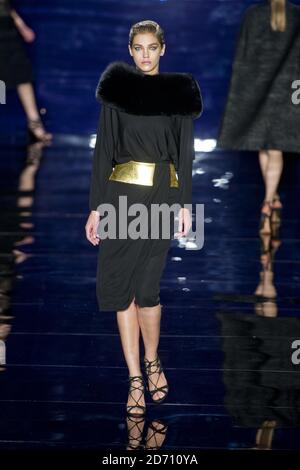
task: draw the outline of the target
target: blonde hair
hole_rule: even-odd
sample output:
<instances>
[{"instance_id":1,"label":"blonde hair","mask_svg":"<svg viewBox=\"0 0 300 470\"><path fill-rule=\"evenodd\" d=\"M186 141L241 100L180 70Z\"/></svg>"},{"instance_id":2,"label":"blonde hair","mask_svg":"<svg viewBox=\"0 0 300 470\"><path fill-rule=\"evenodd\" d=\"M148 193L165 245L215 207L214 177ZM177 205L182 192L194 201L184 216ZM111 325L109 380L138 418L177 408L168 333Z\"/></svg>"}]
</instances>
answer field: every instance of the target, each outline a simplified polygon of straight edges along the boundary
<instances>
[{"instance_id":1,"label":"blonde hair","mask_svg":"<svg viewBox=\"0 0 300 470\"><path fill-rule=\"evenodd\" d=\"M271 6L271 27L273 31L278 31L282 32L285 31L286 27L286 0L270 0Z\"/></svg>"},{"instance_id":2,"label":"blonde hair","mask_svg":"<svg viewBox=\"0 0 300 470\"><path fill-rule=\"evenodd\" d=\"M163 29L161 27L157 22L150 20L145 20L140 22L139 22L132 25L129 34L129 45L132 46L133 40L135 36L136 35L140 33L150 32L151 33L155 34L155 35L159 42L161 46L161 47L165 44L164 33Z\"/></svg>"}]
</instances>

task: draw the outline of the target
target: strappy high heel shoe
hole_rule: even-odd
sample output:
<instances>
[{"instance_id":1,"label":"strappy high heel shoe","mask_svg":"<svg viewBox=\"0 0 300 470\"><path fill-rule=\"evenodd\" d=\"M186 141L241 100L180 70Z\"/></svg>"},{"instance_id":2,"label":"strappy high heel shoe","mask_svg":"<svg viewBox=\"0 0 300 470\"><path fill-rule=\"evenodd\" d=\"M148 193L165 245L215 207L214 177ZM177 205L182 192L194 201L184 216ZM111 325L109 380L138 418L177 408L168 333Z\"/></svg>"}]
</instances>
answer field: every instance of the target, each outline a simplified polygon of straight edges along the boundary
<instances>
[{"instance_id":1,"label":"strappy high heel shoe","mask_svg":"<svg viewBox=\"0 0 300 470\"><path fill-rule=\"evenodd\" d=\"M272 444L274 435L274 433L277 423L275 420L269 420L271 421L267 421L263 422L262 426L258 430L256 436L256 449L262 449L267 450L272 448Z\"/></svg>"},{"instance_id":2,"label":"strappy high heel shoe","mask_svg":"<svg viewBox=\"0 0 300 470\"><path fill-rule=\"evenodd\" d=\"M127 415L134 418L137 418L145 415L146 407L145 405L140 405L139 403L141 399L144 395L144 381L142 376L129 376L129 380L130 386L129 391L129 395L133 400L136 403L133 405L127 405ZM138 390L140 391L140 395L137 400L133 395L134 390ZM140 411L142 412L133 412L132 410L137 408L142 410Z\"/></svg>"},{"instance_id":3,"label":"strappy high heel shoe","mask_svg":"<svg viewBox=\"0 0 300 470\"><path fill-rule=\"evenodd\" d=\"M150 361L144 356L144 361L145 371L149 382L153 387L152 391L147 383L147 388L150 394L153 401L157 403L160 403L165 400L169 390L169 388L167 384L163 386L158 387L159 378L163 372L163 370L159 356L154 360ZM158 392L162 392L164 395L158 399L154 399L154 395ZM150 377L154 374L158 374L157 380L154 382Z\"/></svg>"},{"instance_id":4,"label":"strappy high heel shoe","mask_svg":"<svg viewBox=\"0 0 300 470\"><path fill-rule=\"evenodd\" d=\"M40 118L36 118L38 119L27 119L27 123L28 131L30 135L35 141L50 142L52 139L52 134L47 132L46 131Z\"/></svg>"},{"instance_id":5,"label":"strappy high heel shoe","mask_svg":"<svg viewBox=\"0 0 300 470\"><path fill-rule=\"evenodd\" d=\"M264 201L263 202L261 208L261 214L260 221L259 232L262 234L270 234L271 232L271 217L272 211L271 202L266 200ZM264 212L262 212L263 207L267 205L268 206L270 213L268 214Z\"/></svg>"},{"instance_id":6,"label":"strappy high heel shoe","mask_svg":"<svg viewBox=\"0 0 300 470\"><path fill-rule=\"evenodd\" d=\"M271 223L274 224L280 224L281 222L281 218L282 206L279 195L275 195L272 202L272 206ZM278 202L280 203L280 207L274 207L274 203L275 203Z\"/></svg>"},{"instance_id":7,"label":"strappy high heel shoe","mask_svg":"<svg viewBox=\"0 0 300 470\"><path fill-rule=\"evenodd\" d=\"M127 417L128 440L126 450L141 450L145 447L144 446L141 442L142 442L144 426L145 422L145 417L143 416L136 418L134 418L130 416Z\"/></svg>"},{"instance_id":8,"label":"strappy high heel shoe","mask_svg":"<svg viewBox=\"0 0 300 470\"><path fill-rule=\"evenodd\" d=\"M158 419L156 419L150 423L148 429L148 433L145 442L145 450L158 450L161 448L166 436L168 426Z\"/></svg>"}]
</instances>

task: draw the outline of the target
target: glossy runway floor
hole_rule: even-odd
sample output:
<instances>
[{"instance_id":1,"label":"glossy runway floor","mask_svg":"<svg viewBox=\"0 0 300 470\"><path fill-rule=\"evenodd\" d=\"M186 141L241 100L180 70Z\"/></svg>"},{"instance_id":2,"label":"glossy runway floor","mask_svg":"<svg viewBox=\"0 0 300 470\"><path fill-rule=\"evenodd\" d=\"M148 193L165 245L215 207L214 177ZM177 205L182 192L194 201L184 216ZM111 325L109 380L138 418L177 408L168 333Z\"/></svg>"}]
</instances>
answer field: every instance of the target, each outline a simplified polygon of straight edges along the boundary
<instances>
[{"instance_id":1,"label":"glossy runway floor","mask_svg":"<svg viewBox=\"0 0 300 470\"><path fill-rule=\"evenodd\" d=\"M297 156L285 155L285 173L281 183L281 193L284 206L281 223L274 226L272 237L259 240L258 229L260 204L263 197L261 180L256 154L214 151L205 153L197 152L194 167L193 201L205 205L205 240L202 250L186 250L184 243L173 240L161 286L162 317L160 354L170 385L167 402L157 406L147 398L146 422L140 424L144 440L154 419L160 419L165 425L166 433L156 437L163 449L250 449L254 448L297 449L300 435L300 371L295 340L300 340L300 233L298 185L300 173L300 162ZM49 448L113 448L125 449L131 424L126 421L127 375L114 312L98 312L95 295L96 251L85 239L85 225L88 214L88 190L92 151L88 146L72 146L55 143L50 147L13 145L1 147L1 253L0 398L1 404L0 449Z\"/></svg>"}]
</instances>

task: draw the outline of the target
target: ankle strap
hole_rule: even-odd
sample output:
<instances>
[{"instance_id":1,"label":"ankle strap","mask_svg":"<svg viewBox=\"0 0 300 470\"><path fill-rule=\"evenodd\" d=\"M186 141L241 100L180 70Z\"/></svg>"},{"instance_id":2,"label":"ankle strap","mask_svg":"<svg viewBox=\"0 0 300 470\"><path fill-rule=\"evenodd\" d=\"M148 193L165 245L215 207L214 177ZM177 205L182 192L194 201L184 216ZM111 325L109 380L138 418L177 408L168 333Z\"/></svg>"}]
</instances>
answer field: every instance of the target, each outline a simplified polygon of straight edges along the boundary
<instances>
[{"instance_id":1,"label":"ankle strap","mask_svg":"<svg viewBox=\"0 0 300 470\"><path fill-rule=\"evenodd\" d=\"M41 126L42 125L42 121L41 118L39 118L32 120L28 119L27 121L28 127L31 127L29 128L34 129Z\"/></svg>"},{"instance_id":2,"label":"ankle strap","mask_svg":"<svg viewBox=\"0 0 300 470\"><path fill-rule=\"evenodd\" d=\"M130 382L137 381L143 381L143 377L141 376L129 376L129 380Z\"/></svg>"},{"instance_id":3,"label":"ankle strap","mask_svg":"<svg viewBox=\"0 0 300 470\"><path fill-rule=\"evenodd\" d=\"M149 375L152 366L157 367L159 373L162 369L161 366L161 362L159 356L157 356L157 358L152 361L149 361L145 356L144 361L145 367ZM152 373L154 373L158 371L153 371Z\"/></svg>"},{"instance_id":4,"label":"ankle strap","mask_svg":"<svg viewBox=\"0 0 300 470\"><path fill-rule=\"evenodd\" d=\"M155 364L155 365L159 363L160 361L159 356L157 356L156 359L155 359L151 361L149 361L145 356L144 358L144 362L147 364Z\"/></svg>"}]
</instances>

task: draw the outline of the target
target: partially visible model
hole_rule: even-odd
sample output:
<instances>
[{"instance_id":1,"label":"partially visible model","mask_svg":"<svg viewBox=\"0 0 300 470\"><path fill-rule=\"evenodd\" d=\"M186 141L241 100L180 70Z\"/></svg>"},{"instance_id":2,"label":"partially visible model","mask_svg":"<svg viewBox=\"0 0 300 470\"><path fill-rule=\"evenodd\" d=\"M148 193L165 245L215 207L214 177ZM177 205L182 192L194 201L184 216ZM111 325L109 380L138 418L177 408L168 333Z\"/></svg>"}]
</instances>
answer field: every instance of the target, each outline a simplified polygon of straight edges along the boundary
<instances>
[{"instance_id":1,"label":"partially visible model","mask_svg":"<svg viewBox=\"0 0 300 470\"><path fill-rule=\"evenodd\" d=\"M247 11L241 27L234 60L228 97L219 132L218 147L226 149L258 151L261 170L265 186L265 196L261 209L261 216L260 233L271 233L271 222L278 220L278 213L282 207L278 193L278 186L282 172L283 164L283 152L300 152L300 106L295 105L292 100L292 95L295 91L292 87L292 82L299 78L300 69L299 62L300 40L300 7L286 0L266 0L262 4L250 6Z\"/></svg>"},{"instance_id":2,"label":"partially visible model","mask_svg":"<svg viewBox=\"0 0 300 470\"><path fill-rule=\"evenodd\" d=\"M37 106L33 87L32 83L33 77L31 64L23 46L22 39L29 43L34 41L35 37L35 33L25 23L15 10L11 8L11 4L10 0L0 0L0 80L4 81L7 89L11 89L16 88L27 118L28 130L36 140L49 141L52 139L52 134L46 132L42 123Z\"/></svg>"}]
</instances>

